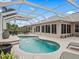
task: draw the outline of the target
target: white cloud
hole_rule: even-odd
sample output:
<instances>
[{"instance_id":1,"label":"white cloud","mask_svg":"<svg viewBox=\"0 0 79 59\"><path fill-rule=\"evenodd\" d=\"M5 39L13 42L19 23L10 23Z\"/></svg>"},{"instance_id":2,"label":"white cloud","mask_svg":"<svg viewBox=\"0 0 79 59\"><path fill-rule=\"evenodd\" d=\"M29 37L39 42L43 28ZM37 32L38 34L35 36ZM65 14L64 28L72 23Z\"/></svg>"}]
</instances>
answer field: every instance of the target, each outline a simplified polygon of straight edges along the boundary
<instances>
[{"instance_id":1,"label":"white cloud","mask_svg":"<svg viewBox=\"0 0 79 59\"><path fill-rule=\"evenodd\" d=\"M33 10L35 9L31 7L30 9Z\"/></svg>"},{"instance_id":2,"label":"white cloud","mask_svg":"<svg viewBox=\"0 0 79 59\"><path fill-rule=\"evenodd\" d=\"M72 14L76 12L74 11L70 11L66 12L68 14Z\"/></svg>"}]
</instances>

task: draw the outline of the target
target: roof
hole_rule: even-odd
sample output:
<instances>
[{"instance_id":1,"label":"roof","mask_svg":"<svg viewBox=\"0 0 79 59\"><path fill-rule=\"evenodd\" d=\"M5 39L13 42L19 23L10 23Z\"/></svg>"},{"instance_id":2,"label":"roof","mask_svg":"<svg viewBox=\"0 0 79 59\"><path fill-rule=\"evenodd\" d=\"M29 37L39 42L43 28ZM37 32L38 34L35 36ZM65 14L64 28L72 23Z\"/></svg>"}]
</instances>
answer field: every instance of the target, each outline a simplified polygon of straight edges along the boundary
<instances>
[{"instance_id":1,"label":"roof","mask_svg":"<svg viewBox=\"0 0 79 59\"><path fill-rule=\"evenodd\" d=\"M50 17L47 19L39 22L35 24L32 25L34 25L44 23L53 22L57 21L61 21L74 22L79 22L79 12L75 12L77 13L74 13L64 17L60 17L56 16Z\"/></svg>"}]
</instances>

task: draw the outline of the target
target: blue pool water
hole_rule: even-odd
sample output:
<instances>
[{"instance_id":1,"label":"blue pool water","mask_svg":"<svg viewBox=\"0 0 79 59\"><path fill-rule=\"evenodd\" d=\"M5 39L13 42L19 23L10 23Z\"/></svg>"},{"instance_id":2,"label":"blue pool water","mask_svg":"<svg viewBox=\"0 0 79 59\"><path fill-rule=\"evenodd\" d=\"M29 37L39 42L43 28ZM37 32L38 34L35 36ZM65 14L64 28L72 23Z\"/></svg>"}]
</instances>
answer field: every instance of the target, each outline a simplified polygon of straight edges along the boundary
<instances>
[{"instance_id":1,"label":"blue pool water","mask_svg":"<svg viewBox=\"0 0 79 59\"><path fill-rule=\"evenodd\" d=\"M53 52L59 49L60 45L58 43L51 41L40 39L39 37L33 36L19 36L20 40L20 44L19 48L24 51L26 52L35 53L48 53Z\"/></svg>"}]
</instances>

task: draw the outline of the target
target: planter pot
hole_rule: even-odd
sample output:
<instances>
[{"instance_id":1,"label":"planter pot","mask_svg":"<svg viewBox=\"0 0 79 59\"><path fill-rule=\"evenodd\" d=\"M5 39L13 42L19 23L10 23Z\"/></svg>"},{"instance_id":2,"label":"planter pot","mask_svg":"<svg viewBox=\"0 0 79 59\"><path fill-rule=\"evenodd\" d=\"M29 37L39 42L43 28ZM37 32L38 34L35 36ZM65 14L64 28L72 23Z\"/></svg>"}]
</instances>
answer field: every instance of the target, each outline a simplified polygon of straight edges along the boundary
<instances>
[{"instance_id":1,"label":"planter pot","mask_svg":"<svg viewBox=\"0 0 79 59\"><path fill-rule=\"evenodd\" d=\"M10 36L8 31L4 31L2 35L3 39L8 39L9 37Z\"/></svg>"},{"instance_id":2,"label":"planter pot","mask_svg":"<svg viewBox=\"0 0 79 59\"><path fill-rule=\"evenodd\" d=\"M0 55L3 50L4 54L12 52L11 51L12 45L10 44L4 44L0 45Z\"/></svg>"}]
</instances>

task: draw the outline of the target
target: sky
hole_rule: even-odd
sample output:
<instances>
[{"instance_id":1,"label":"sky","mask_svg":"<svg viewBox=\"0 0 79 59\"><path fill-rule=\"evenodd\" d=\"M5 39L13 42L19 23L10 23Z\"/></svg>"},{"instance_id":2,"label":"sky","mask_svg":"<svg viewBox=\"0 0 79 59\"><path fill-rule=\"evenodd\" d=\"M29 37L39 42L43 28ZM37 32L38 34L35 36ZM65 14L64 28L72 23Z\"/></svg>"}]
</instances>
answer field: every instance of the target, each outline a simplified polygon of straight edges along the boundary
<instances>
[{"instance_id":1,"label":"sky","mask_svg":"<svg viewBox=\"0 0 79 59\"><path fill-rule=\"evenodd\" d=\"M38 5L40 5L44 7L52 9L56 8L56 11L68 14L70 14L74 13L78 11L78 9L77 9L73 6L66 1L68 0L26 0L28 1ZM36 7L23 4L19 4L17 9L16 6L16 5L7 6L7 8L14 8L18 10L18 9L21 10L25 10L29 12L36 10L35 13L40 14L44 14L42 13L48 12L48 13L43 15L47 18L51 16L55 15L55 13L49 12L47 10L39 9L41 8L36 8ZM40 17L38 17L38 20L37 17L35 21L34 19L29 22L29 24L33 22L31 21L37 22L41 21L39 20L44 18ZM29 15L29 14L18 12L18 14L21 14L26 16L35 16L37 15L31 14ZM0 2L4 2L2 1L7 2L9 1L10 3L11 0L0 0ZM79 6L79 0L75 0L75 1ZM26 21L27 22L21 25L24 25L28 22ZM18 20L17 23L19 22ZM16 0L13 0L14 1ZM65 5L65 6L64 7L64 5ZM63 7L60 7L61 6ZM58 8L59 7L61 8ZM1 11L1 10L0 9L0 11ZM25 21L24 20L24 22L25 22Z\"/></svg>"}]
</instances>

